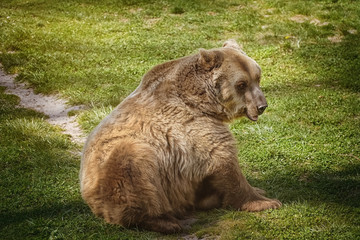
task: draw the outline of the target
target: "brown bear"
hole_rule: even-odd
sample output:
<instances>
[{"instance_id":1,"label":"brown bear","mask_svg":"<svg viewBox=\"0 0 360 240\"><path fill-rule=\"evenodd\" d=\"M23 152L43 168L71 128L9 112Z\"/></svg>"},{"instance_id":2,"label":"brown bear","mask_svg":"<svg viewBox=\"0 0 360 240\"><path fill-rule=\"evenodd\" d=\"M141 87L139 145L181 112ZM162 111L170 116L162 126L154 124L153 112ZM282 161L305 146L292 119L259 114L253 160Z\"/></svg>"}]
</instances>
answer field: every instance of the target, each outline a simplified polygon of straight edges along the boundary
<instances>
[{"instance_id":1,"label":"brown bear","mask_svg":"<svg viewBox=\"0 0 360 240\"><path fill-rule=\"evenodd\" d=\"M268 105L259 85L261 74L261 70L258 64L244 53L234 40L229 40L220 48L209 50L201 49L197 54L164 63L156 66L146 73L137 89L117 106L95 129L88 138L83 151L80 174L81 194L94 213L112 224L119 224L126 227L137 226L148 230L169 233L180 231L183 227L181 221L186 214L197 209L203 210L224 207L229 207L245 211L259 211L271 208L278 208L282 205L278 200L265 198L263 191L250 185L242 173L238 163L236 144L227 124L231 120L244 116L255 122Z\"/></svg>"}]
</instances>

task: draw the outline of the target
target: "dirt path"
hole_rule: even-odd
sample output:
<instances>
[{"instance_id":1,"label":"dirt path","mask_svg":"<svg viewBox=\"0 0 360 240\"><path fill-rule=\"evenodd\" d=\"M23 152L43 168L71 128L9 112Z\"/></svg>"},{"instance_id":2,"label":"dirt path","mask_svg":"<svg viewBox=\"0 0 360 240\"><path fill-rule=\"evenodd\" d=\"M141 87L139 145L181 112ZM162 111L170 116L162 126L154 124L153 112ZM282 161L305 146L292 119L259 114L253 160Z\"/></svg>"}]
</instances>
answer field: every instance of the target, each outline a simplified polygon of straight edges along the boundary
<instances>
[{"instance_id":1,"label":"dirt path","mask_svg":"<svg viewBox=\"0 0 360 240\"><path fill-rule=\"evenodd\" d=\"M69 134L72 138L73 141L82 144L85 142L85 135L81 129L76 121L75 116L68 117L68 113L69 111L81 109L83 106L74 106L70 107L67 105L65 100L61 99L56 96L52 95L35 94L32 88L27 88L25 84L16 82L14 81L15 75L8 75L3 72L0 67L0 86L6 87L6 93L17 95L20 99L19 105L25 108L29 108L43 113L50 117L47 120L49 123L58 126L62 128L64 134Z\"/></svg>"}]
</instances>

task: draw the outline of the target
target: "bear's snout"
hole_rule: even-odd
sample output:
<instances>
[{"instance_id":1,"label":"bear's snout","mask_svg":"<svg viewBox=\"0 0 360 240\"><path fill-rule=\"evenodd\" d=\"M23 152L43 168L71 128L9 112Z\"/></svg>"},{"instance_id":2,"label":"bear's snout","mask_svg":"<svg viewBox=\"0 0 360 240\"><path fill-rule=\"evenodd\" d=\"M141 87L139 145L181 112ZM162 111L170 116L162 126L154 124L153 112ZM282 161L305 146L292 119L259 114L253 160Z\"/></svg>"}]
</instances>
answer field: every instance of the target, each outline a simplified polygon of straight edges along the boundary
<instances>
[{"instance_id":1,"label":"bear's snout","mask_svg":"<svg viewBox=\"0 0 360 240\"><path fill-rule=\"evenodd\" d=\"M264 114L263 113L268 106L266 99L263 93L259 87L254 87L253 91L252 92L252 98L250 102L253 101L255 101L256 110L258 115Z\"/></svg>"},{"instance_id":2,"label":"bear's snout","mask_svg":"<svg viewBox=\"0 0 360 240\"><path fill-rule=\"evenodd\" d=\"M257 106L258 115L261 115L265 110L268 106L266 103L265 105L263 105Z\"/></svg>"}]
</instances>

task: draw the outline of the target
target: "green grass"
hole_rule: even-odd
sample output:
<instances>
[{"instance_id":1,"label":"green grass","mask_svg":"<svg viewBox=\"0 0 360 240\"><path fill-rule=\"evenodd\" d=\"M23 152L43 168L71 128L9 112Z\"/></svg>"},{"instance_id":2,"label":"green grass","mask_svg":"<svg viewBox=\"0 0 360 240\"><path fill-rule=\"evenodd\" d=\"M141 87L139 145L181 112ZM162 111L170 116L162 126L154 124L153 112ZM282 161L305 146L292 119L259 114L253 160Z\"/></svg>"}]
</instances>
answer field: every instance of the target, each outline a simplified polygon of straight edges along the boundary
<instances>
[{"instance_id":1,"label":"green grass","mask_svg":"<svg viewBox=\"0 0 360 240\"><path fill-rule=\"evenodd\" d=\"M263 70L262 87L270 106L256 124L242 118L233 123L231 128L239 144L239 163L251 184L267 190L267 196L279 198L284 204L280 210L257 213L238 212L231 210L217 210L196 213L199 220L186 234L194 234L199 237L217 237L228 239L360 239L360 40L360 3L351 0L337 1L272 1L268 0L248 1L188 1L166 0L153 2L144 0L102 1L83 0L71 1L14 0L10 1L0 0L0 61L8 73L18 73L17 81L26 81L40 93L59 93L73 104L85 104L87 109L76 113L84 130L89 132L124 98L135 89L144 73L156 64L197 52L199 48L219 47L226 39L233 38L243 45L245 51L259 63ZM45 116L30 110L15 107L18 102L18 98L5 94L0 90L0 239L150 239L157 238L176 239L184 235L163 236L155 233L109 225L94 217L87 206L81 200L78 181L79 157L76 153L80 149L58 130L45 122ZM330 42L334 35L339 42Z\"/></svg>"}]
</instances>

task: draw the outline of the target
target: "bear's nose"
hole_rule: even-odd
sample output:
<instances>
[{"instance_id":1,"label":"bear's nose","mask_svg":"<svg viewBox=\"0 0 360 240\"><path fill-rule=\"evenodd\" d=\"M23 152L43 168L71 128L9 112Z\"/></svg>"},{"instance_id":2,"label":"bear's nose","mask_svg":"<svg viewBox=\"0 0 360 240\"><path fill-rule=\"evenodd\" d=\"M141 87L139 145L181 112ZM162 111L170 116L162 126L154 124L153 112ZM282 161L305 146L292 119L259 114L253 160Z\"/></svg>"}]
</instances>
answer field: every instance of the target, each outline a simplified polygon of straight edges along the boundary
<instances>
[{"instance_id":1,"label":"bear's nose","mask_svg":"<svg viewBox=\"0 0 360 240\"><path fill-rule=\"evenodd\" d=\"M262 105L257 107L258 113L260 115L263 113L268 106L269 105Z\"/></svg>"}]
</instances>

